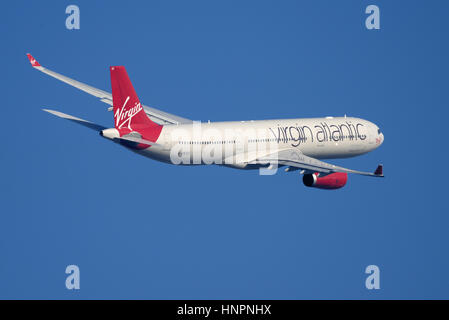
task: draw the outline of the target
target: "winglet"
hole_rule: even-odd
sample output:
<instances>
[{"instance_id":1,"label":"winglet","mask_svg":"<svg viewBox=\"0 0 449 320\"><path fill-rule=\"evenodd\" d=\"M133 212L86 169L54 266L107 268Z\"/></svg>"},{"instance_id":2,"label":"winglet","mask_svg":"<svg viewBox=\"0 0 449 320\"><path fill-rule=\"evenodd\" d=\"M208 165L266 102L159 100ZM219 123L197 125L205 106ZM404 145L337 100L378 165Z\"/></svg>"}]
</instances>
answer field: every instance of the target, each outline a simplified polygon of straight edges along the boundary
<instances>
[{"instance_id":1,"label":"winglet","mask_svg":"<svg viewBox=\"0 0 449 320\"><path fill-rule=\"evenodd\" d=\"M383 165L381 164L379 164L374 173L374 175L383 177Z\"/></svg>"},{"instance_id":2,"label":"winglet","mask_svg":"<svg viewBox=\"0 0 449 320\"><path fill-rule=\"evenodd\" d=\"M26 54L30 62L33 67L40 67L41 65L39 63L31 54L28 53Z\"/></svg>"}]
</instances>

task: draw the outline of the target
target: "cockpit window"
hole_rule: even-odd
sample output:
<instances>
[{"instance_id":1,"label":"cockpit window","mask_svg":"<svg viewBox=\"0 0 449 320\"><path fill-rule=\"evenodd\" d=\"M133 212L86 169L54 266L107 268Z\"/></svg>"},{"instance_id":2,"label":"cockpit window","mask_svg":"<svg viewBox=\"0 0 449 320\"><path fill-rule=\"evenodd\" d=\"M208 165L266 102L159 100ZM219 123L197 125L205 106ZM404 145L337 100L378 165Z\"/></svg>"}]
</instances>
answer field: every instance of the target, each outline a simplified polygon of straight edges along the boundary
<instances>
[{"instance_id":1,"label":"cockpit window","mask_svg":"<svg viewBox=\"0 0 449 320\"><path fill-rule=\"evenodd\" d=\"M381 134L381 130L379 128L377 131L379 135Z\"/></svg>"}]
</instances>

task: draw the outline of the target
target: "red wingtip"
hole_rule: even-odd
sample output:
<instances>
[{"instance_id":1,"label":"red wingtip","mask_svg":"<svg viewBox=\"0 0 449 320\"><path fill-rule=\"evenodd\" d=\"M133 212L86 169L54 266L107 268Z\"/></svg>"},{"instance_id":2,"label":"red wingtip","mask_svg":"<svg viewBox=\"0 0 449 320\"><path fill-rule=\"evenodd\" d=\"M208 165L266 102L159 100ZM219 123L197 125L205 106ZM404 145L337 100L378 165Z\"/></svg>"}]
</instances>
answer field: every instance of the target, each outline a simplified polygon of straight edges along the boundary
<instances>
[{"instance_id":1,"label":"red wingtip","mask_svg":"<svg viewBox=\"0 0 449 320\"><path fill-rule=\"evenodd\" d=\"M379 176L383 176L383 165L381 164L379 165L378 166L375 171L374 174Z\"/></svg>"},{"instance_id":2,"label":"red wingtip","mask_svg":"<svg viewBox=\"0 0 449 320\"><path fill-rule=\"evenodd\" d=\"M33 67L37 67L42 66L39 63L31 54L27 53L27 56L30 62Z\"/></svg>"}]
</instances>

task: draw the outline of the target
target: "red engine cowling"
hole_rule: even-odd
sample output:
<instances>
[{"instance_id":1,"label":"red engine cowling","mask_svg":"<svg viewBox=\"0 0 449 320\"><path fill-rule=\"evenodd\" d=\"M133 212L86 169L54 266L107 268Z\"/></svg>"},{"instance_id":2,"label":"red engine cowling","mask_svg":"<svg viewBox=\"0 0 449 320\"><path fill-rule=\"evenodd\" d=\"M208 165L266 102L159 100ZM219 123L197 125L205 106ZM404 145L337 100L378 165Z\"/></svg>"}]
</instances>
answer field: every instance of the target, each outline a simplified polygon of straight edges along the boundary
<instances>
[{"instance_id":1,"label":"red engine cowling","mask_svg":"<svg viewBox=\"0 0 449 320\"><path fill-rule=\"evenodd\" d=\"M336 172L338 173L327 174L329 175L320 176L320 173L308 174L304 174L303 178L303 182L305 186L323 189L338 189L345 186L348 177L347 173Z\"/></svg>"}]
</instances>

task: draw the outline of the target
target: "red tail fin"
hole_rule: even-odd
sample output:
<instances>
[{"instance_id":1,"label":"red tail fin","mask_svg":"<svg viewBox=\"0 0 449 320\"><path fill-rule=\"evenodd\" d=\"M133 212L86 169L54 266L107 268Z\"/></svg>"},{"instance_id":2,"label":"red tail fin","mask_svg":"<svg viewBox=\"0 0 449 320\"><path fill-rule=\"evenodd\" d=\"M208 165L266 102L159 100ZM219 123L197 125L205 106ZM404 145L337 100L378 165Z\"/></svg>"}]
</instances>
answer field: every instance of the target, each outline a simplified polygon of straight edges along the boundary
<instances>
[{"instance_id":1,"label":"red tail fin","mask_svg":"<svg viewBox=\"0 0 449 320\"><path fill-rule=\"evenodd\" d=\"M126 128L132 131L138 129L160 126L149 119L142 107L124 66L111 66L110 70L112 91L115 128L118 129Z\"/></svg>"}]
</instances>

